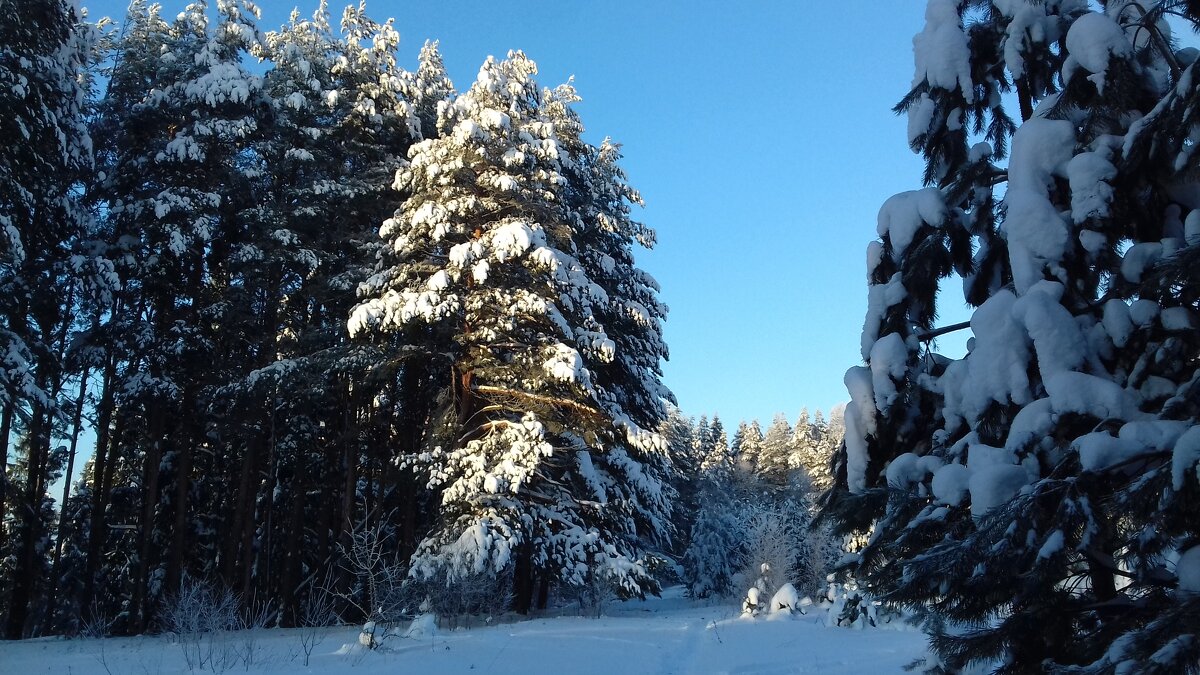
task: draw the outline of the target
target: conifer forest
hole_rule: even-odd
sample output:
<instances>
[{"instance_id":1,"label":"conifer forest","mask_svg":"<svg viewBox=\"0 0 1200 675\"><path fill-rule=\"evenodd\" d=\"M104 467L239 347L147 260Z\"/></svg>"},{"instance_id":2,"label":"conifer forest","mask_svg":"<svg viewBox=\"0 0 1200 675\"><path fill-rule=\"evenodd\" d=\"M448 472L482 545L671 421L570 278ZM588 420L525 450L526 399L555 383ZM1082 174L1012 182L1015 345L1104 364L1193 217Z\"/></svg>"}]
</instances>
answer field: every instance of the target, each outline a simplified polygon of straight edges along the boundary
<instances>
[{"instance_id":1,"label":"conifer forest","mask_svg":"<svg viewBox=\"0 0 1200 675\"><path fill-rule=\"evenodd\" d=\"M0 635L8 641L164 636L183 657L179 672L230 669L203 635L352 628L357 647L407 661L394 636L438 631L463 654L456 628L529 622L576 614L634 617L632 606L684 612L704 640L667 658L664 671L635 660L610 671L668 672L892 672L879 664L767 668L746 653L687 660L748 630L787 631L792 624L750 624L784 617L869 644L902 627L912 636L898 663L924 673L1200 674L1200 72L1200 3L1180 0L926 0L903 10L924 17L912 42L913 80L896 82L898 114L924 170L904 193L880 197L875 241L842 238L839 246L866 251L857 362L845 362L844 405L741 420L681 409L665 373L671 289L636 261L659 241L623 163L624 146L586 131L575 83L545 83L524 51L484 57L474 80L452 82L438 41L400 45L400 20L378 18L367 5L301 7L281 26L269 25L251 0L131 1L124 16L97 17L74 0L0 0ZM313 654L316 632L298 632L305 667ZM772 317L739 316L772 331ZM252 671L253 644L238 663ZM860 160L811 156L815 164Z\"/></svg>"}]
</instances>

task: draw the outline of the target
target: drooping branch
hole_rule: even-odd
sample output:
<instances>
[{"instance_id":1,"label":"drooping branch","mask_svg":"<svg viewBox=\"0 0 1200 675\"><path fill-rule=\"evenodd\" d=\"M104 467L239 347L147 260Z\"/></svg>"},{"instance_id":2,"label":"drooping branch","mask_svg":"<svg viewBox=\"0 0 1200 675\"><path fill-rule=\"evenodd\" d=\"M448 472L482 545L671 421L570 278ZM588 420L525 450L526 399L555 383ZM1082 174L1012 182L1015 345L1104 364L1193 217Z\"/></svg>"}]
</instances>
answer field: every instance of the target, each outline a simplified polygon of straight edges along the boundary
<instances>
[{"instance_id":1,"label":"drooping branch","mask_svg":"<svg viewBox=\"0 0 1200 675\"><path fill-rule=\"evenodd\" d=\"M917 339L921 341L929 341L940 336L970 327L970 321L967 321L950 325L921 332L917 334Z\"/></svg>"},{"instance_id":2,"label":"drooping branch","mask_svg":"<svg viewBox=\"0 0 1200 675\"><path fill-rule=\"evenodd\" d=\"M601 411L595 408L569 399L538 394L489 385L477 385L473 388L480 394L498 396L508 396L535 402L554 407L565 408L587 417L603 420L605 416Z\"/></svg>"}]
</instances>

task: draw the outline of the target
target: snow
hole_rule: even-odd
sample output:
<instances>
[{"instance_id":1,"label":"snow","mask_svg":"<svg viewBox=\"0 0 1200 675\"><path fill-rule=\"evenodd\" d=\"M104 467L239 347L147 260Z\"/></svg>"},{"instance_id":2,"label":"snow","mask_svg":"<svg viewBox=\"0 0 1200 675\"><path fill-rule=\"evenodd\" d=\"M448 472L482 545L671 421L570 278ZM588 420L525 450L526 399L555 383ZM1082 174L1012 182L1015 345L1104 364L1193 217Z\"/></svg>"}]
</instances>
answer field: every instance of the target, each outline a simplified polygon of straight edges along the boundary
<instances>
[{"instance_id":1,"label":"snow","mask_svg":"<svg viewBox=\"0 0 1200 675\"><path fill-rule=\"evenodd\" d=\"M897 488L906 489L913 483L922 479L924 474L919 465L919 457L913 453L903 453L889 463L885 473L888 484Z\"/></svg>"},{"instance_id":2,"label":"snow","mask_svg":"<svg viewBox=\"0 0 1200 675\"><path fill-rule=\"evenodd\" d=\"M1176 573L1178 580L1178 591L1194 594L1200 593L1200 545L1190 548L1181 555L1176 565Z\"/></svg>"},{"instance_id":3,"label":"snow","mask_svg":"<svg viewBox=\"0 0 1200 675\"><path fill-rule=\"evenodd\" d=\"M1188 429L1188 423L1183 421L1169 420L1147 420L1125 423L1120 429L1118 435L1120 439L1138 444L1148 450L1163 451L1170 449Z\"/></svg>"},{"instance_id":4,"label":"snow","mask_svg":"<svg viewBox=\"0 0 1200 675\"><path fill-rule=\"evenodd\" d=\"M1030 49L1030 42L1041 43L1046 41L1047 28L1053 26L1046 15L1048 10L1038 4L1030 3L1023 0L1000 0L994 3L1004 16L1010 19L1004 42L1004 55L1005 63L1015 78L1024 76L1025 61L1024 56L1026 50Z\"/></svg>"},{"instance_id":5,"label":"snow","mask_svg":"<svg viewBox=\"0 0 1200 675\"><path fill-rule=\"evenodd\" d=\"M926 23L923 31L913 38L913 46L915 66L914 86L926 80L930 87L938 87L951 91L960 89L967 103L973 102L973 86L970 71L970 52L967 36L962 28L958 13L958 3L954 0L929 0L925 15Z\"/></svg>"},{"instance_id":6,"label":"snow","mask_svg":"<svg viewBox=\"0 0 1200 675\"><path fill-rule=\"evenodd\" d=\"M784 583L772 596L768 610L771 615L780 614L788 615L799 611L800 607L800 596L796 588L790 583Z\"/></svg>"},{"instance_id":7,"label":"snow","mask_svg":"<svg viewBox=\"0 0 1200 675\"><path fill-rule=\"evenodd\" d=\"M1007 237L1015 284L1019 293L1023 294L1035 283L1043 278L1043 269L1047 266L1055 269L1066 252L1069 234L1066 223L1050 198L1049 189L1055 176L1062 175L1072 156L1076 140L1074 125L1068 120L1051 120L1035 116L1019 127L1013 137L1009 171L1010 180L1005 198L1007 210L1004 226Z\"/></svg>"},{"instance_id":8,"label":"snow","mask_svg":"<svg viewBox=\"0 0 1200 675\"><path fill-rule=\"evenodd\" d=\"M580 382L585 380L586 376L582 358L576 350L560 343L549 348L549 356L542 366L543 370L553 379L564 382Z\"/></svg>"},{"instance_id":9,"label":"snow","mask_svg":"<svg viewBox=\"0 0 1200 675\"><path fill-rule=\"evenodd\" d=\"M860 340L861 355L864 360L869 359L871 349L878 338L879 327L889 308L901 302L907 297L908 293L901 280L901 276L898 271L885 284L871 284L868 289L868 306L864 322L863 330ZM872 254L876 252L876 247L868 247L868 262L871 262Z\"/></svg>"},{"instance_id":10,"label":"snow","mask_svg":"<svg viewBox=\"0 0 1200 675\"><path fill-rule=\"evenodd\" d=\"M845 423L846 427L845 440L847 459L847 486L850 493L858 494L865 490L866 484L865 474L868 461L868 449L857 403L851 401L846 408Z\"/></svg>"},{"instance_id":11,"label":"snow","mask_svg":"<svg viewBox=\"0 0 1200 675\"><path fill-rule=\"evenodd\" d=\"M1177 492L1183 490L1186 482L1190 477L1200 479L1200 438L1200 426L1189 428L1174 444L1172 456L1172 488Z\"/></svg>"},{"instance_id":12,"label":"snow","mask_svg":"<svg viewBox=\"0 0 1200 675\"><path fill-rule=\"evenodd\" d=\"M481 117L484 124L487 128L496 129L506 129L510 128L511 122L511 118L506 114L496 110L489 109L482 111Z\"/></svg>"},{"instance_id":13,"label":"snow","mask_svg":"<svg viewBox=\"0 0 1200 675\"><path fill-rule=\"evenodd\" d=\"M948 421L959 417L975 422L991 402L1025 404L1032 400L1028 371L1030 352L1026 331L1013 315L1017 298L1011 291L1002 290L991 297L972 314L970 322L975 341L973 349L966 359L951 363L941 380L945 401L944 415Z\"/></svg>"},{"instance_id":14,"label":"snow","mask_svg":"<svg viewBox=\"0 0 1200 675\"><path fill-rule=\"evenodd\" d=\"M1134 326L1131 318L1129 305L1119 299L1110 299L1105 303L1103 312L1102 325L1112 341L1115 347L1121 348L1126 345L1133 332Z\"/></svg>"},{"instance_id":15,"label":"snow","mask_svg":"<svg viewBox=\"0 0 1200 675\"><path fill-rule=\"evenodd\" d=\"M1189 245L1200 244L1200 209L1193 209L1188 214L1184 221L1184 234L1185 242Z\"/></svg>"},{"instance_id":16,"label":"snow","mask_svg":"<svg viewBox=\"0 0 1200 675\"><path fill-rule=\"evenodd\" d=\"M923 93L915 105L909 108L907 131L909 144L913 144L919 137L929 132L933 116L936 110L936 103L928 95Z\"/></svg>"},{"instance_id":17,"label":"snow","mask_svg":"<svg viewBox=\"0 0 1200 675\"><path fill-rule=\"evenodd\" d=\"M308 629L274 629L225 634L221 643L235 649L250 644L256 656L246 669L239 660L228 672L273 673L314 672L336 675L476 672L501 675L551 672L564 675L610 675L614 673L784 673L807 672L841 675L861 673L904 673L903 667L924 652L925 636L913 630L876 629L856 630L825 626L827 610L814 607L806 615L780 616L776 620L739 618L735 607L697 603L685 599L679 586L665 590L662 598L608 604L602 617L555 616L508 624L506 616L490 622L477 618L466 628L433 630L428 618L403 623L386 632L378 649L370 650L358 645L359 626L310 630L317 642L306 668L300 642ZM149 672L170 675L188 673L180 646L164 636L106 639L43 639L0 643L0 660L6 672L96 675Z\"/></svg>"},{"instance_id":18,"label":"snow","mask_svg":"<svg viewBox=\"0 0 1200 675\"><path fill-rule=\"evenodd\" d=\"M877 220L877 232L881 237L888 236L892 246L892 255L895 260L900 260L913 240L916 233L923 224L940 228L946 219L947 209L942 192L936 188L925 188L920 190L902 192L894 195L885 201L879 212Z\"/></svg>"},{"instance_id":19,"label":"snow","mask_svg":"<svg viewBox=\"0 0 1200 675\"><path fill-rule=\"evenodd\" d=\"M1107 71L1111 56L1125 57L1131 53L1132 47L1120 25L1106 15L1099 13L1088 13L1078 18L1071 26L1066 37L1067 50L1076 61L1091 73L1103 73Z\"/></svg>"},{"instance_id":20,"label":"snow","mask_svg":"<svg viewBox=\"0 0 1200 675\"><path fill-rule=\"evenodd\" d=\"M847 404L845 413L847 460L847 478L849 490L853 493L861 492L866 486L866 472L868 461L868 454L866 437L875 433L875 412L871 372L867 367L851 367L845 375L844 382L851 397L851 402Z\"/></svg>"},{"instance_id":21,"label":"snow","mask_svg":"<svg viewBox=\"0 0 1200 675\"><path fill-rule=\"evenodd\" d=\"M1070 412L1089 415L1101 420L1110 419L1130 420L1138 416L1137 407L1132 395L1112 381L1085 373L1071 372L1061 372L1046 378L1044 383L1047 391L1050 396L1054 410L1058 413Z\"/></svg>"},{"instance_id":22,"label":"snow","mask_svg":"<svg viewBox=\"0 0 1200 675\"><path fill-rule=\"evenodd\" d=\"M424 613L416 617L404 633L404 637L412 639L417 639L435 636L437 633L436 616L431 613Z\"/></svg>"},{"instance_id":23,"label":"snow","mask_svg":"<svg viewBox=\"0 0 1200 675\"><path fill-rule=\"evenodd\" d=\"M1101 218L1109 215L1109 206L1113 197L1113 190L1108 182L1117 176L1116 167L1109 161L1108 152L1081 152L1067 163L1067 174L1071 191L1072 220L1076 223L1082 223L1091 218Z\"/></svg>"},{"instance_id":24,"label":"snow","mask_svg":"<svg viewBox=\"0 0 1200 675\"><path fill-rule=\"evenodd\" d=\"M999 448L980 443L971 443L969 447L967 466L973 472L996 466L1008 466L1015 465L1017 461L1015 453L1007 448Z\"/></svg>"},{"instance_id":25,"label":"snow","mask_svg":"<svg viewBox=\"0 0 1200 675\"><path fill-rule=\"evenodd\" d=\"M1160 320L1164 329L1170 331L1188 331L1193 329L1195 325L1191 310L1186 307L1172 307L1162 309L1160 316Z\"/></svg>"},{"instance_id":26,"label":"snow","mask_svg":"<svg viewBox=\"0 0 1200 675\"><path fill-rule=\"evenodd\" d=\"M1064 548L1064 533L1060 530L1054 530L1046 539L1042 546L1039 550L1037 556L1038 559L1047 559L1059 552Z\"/></svg>"},{"instance_id":27,"label":"snow","mask_svg":"<svg viewBox=\"0 0 1200 675\"><path fill-rule=\"evenodd\" d=\"M940 503L952 506L958 506L967 492L969 487L970 471L965 465L952 463L944 466L937 470L934 474L931 487L935 499Z\"/></svg>"},{"instance_id":28,"label":"snow","mask_svg":"<svg viewBox=\"0 0 1200 675\"><path fill-rule=\"evenodd\" d=\"M1081 229L1078 234L1078 238L1085 251L1095 256L1104 250L1108 243L1107 236L1102 233L1086 229Z\"/></svg>"},{"instance_id":29,"label":"snow","mask_svg":"<svg viewBox=\"0 0 1200 675\"><path fill-rule=\"evenodd\" d=\"M1061 284L1043 280L1035 284L1026 295L1017 300L1012 309L1014 317L1023 324L1034 343L1039 369L1044 378L1079 367L1084 362L1086 342L1070 312L1059 302L1064 290Z\"/></svg>"},{"instance_id":30,"label":"snow","mask_svg":"<svg viewBox=\"0 0 1200 675\"><path fill-rule=\"evenodd\" d=\"M875 408L880 411L887 411L898 395L896 382L902 379L907 367L908 351L904 341L898 333L891 333L876 342L871 349L870 360Z\"/></svg>"},{"instance_id":31,"label":"snow","mask_svg":"<svg viewBox=\"0 0 1200 675\"><path fill-rule=\"evenodd\" d=\"M1128 439L1114 437L1105 432L1093 432L1080 437L1074 441L1073 446L1078 452L1081 466L1084 471L1101 471L1131 458L1141 453L1145 449L1141 444Z\"/></svg>"},{"instance_id":32,"label":"snow","mask_svg":"<svg viewBox=\"0 0 1200 675\"><path fill-rule=\"evenodd\" d=\"M971 497L971 511L973 517L980 518L993 509L1007 502L1028 484L1028 474L1024 467L1016 465L995 464L976 470L972 469L968 484Z\"/></svg>"},{"instance_id":33,"label":"snow","mask_svg":"<svg viewBox=\"0 0 1200 675\"><path fill-rule=\"evenodd\" d=\"M493 257L501 263L508 259L518 257L536 243L539 247L544 245L544 239L538 231L537 236L528 224L521 222L508 222L496 228L492 235Z\"/></svg>"},{"instance_id":34,"label":"snow","mask_svg":"<svg viewBox=\"0 0 1200 675\"><path fill-rule=\"evenodd\" d=\"M1032 402L1022 408L1013 419L1005 444L1005 448L1011 451L1016 451L1047 436L1054 428L1053 406L1050 398L1044 398Z\"/></svg>"},{"instance_id":35,"label":"snow","mask_svg":"<svg viewBox=\"0 0 1200 675\"><path fill-rule=\"evenodd\" d=\"M1128 281L1132 283L1140 283L1146 269L1162 257L1162 247L1160 242L1142 242L1133 245L1124 254L1121 264L1121 274Z\"/></svg>"}]
</instances>

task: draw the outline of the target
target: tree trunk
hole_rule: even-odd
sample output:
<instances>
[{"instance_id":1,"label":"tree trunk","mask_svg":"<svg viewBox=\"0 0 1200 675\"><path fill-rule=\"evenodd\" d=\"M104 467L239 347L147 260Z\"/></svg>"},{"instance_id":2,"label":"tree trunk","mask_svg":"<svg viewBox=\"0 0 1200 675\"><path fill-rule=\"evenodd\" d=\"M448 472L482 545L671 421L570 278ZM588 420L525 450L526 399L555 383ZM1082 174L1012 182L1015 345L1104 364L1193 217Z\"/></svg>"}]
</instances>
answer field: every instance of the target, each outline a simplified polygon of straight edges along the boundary
<instances>
[{"instance_id":1,"label":"tree trunk","mask_svg":"<svg viewBox=\"0 0 1200 675\"><path fill-rule=\"evenodd\" d=\"M537 599L537 604L536 606L538 610L543 610L547 607L550 584L550 572L543 569L539 575L539 579Z\"/></svg>"},{"instance_id":2,"label":"tree trunk","mask_svg":"<svg viewBox=\"0 0 1200 675\"><path fill-rule=\"evenodd\" d=\"M81 375L79 395L74 415L71 439L64 481L62 498L59 509L59 521L50 578L50 589L47 604L47 614L52 618L56 608L59 585L60 568L63 543L68 534L68 515L67 508L82 422L82 412L86 397L87 385L90 369L85 367Z\"/></svg>"},{"instance_id":3,"label":"tree trunk","mask_svg":"<svg viewBox=\"0 0 1200 675\"><path fill-rule=\"evenodd\" d=\"M159 410L150 418L151 438L143 467L143 480L144 488L141 520L138 532L138 573L135 589L135 620L139 631L145 631L149 617L147 613L147 599L151 561L150 557L152 541L156 528L156 514L159 498L159 483L162 452L162 435L164 414Z\"/></svg>"},{"instance_id":4,"label":"tree trunk","mask_svg":"<svg viewBox=\"0 0 1200 675\"><path fill-rule=\"evenodd\" d=\"M35 402L27 435L27 474L26 487L19 508L25 511L26 522L22 529L18 547L15 552L16 565L12 573L13 585L5 634L8 639L20 639L25 637L36 581L42 576L36 571L38 542L41 532L41 489L45 461L41 456L48 454L50 414L46 407Z\"/></svg>"},{"instance_id":5,"label":"tree trunk","mask_svg":"<svg viewBox=\"0 0 1200 675\"><path fill-rule=\"evenodd\" d=\"M532 545L524 542L519 549L514 568L514 580L512 608L514 612L523 615L527 615L532 607L534 590L532 560Z\"/></svg>"},{"instance_id":6,"label":"tree trunk","mask_svg":"<svg viewBox=\"0 0 1200 675\"><path fill-rule=\"evenodd\" d=\"M5 540L5 529L2 525L5 521L8 497L8 476L7 472L9 457L9 448L10 438L15 412L15 403L11 400L4 406L2 417L0 417L0 442L4 443L0 457L0 550L4 550Z\"/></svg>"},{"instance_id":7,"label":"tree trunk","mask_svg":"<svg viewBox=\"0 0 1200 675\"><path fill-rule=\"evenodd\" d=\"M235 492L229 521L230 529L225 540L224 569L224 577L227 585L232 588L238 587L244 571L249 567L250 548L255 519L253 494L257 489L253 480L257 458L258 439L251 439L247 444L247 450L242 460Z\"/></svg>"},{"instance_id":8,"label":"tree trunk","mask_svg":"<svg viewBox=\"0 0 1200 675\"><path fill-rule=\"evenodd\" d=\"M101 398L97 412L96 439L92 462L92 498L90 518L88 544L85 567L82 606L86 608L91 605L94 597L96 577L98 573L101 547L104 540L105 513L108 493L105 488L105 479L107 467L110 462L109 453L114 403L115 358L110 352L106 357Z\"/></svg>"},{"instance_id":9,"label":"tree trunk","mask_svg":"<svg viewBox=\"0 0 1200 675\"><path fill-rule=\"evenodd\" d=\"M1032 95L1027 78L1024 76L1016 78L1016 84L1017 94L1022 120L1022 122L1028 121L1033 116L1033 108Z\"/></svg>"},{"instance_id":10,"label":"tree trunk","mask_svg":"<svg viewBox=\"0 0 1200 675\"><path fill-rule=\"evenodd\" d=\"M303 516L307 487L304 478L304 466L298 453L291 487L292 495L285 533L282 564L282 576L280 584L281 602L285 619L293 625L299 625L303 618L300 613L297 593L301 568L302 556L300 545L303 540L302 533L304 527Z\"/></svg>"},{"instance_id":11,"label":"tree trunk","mask_svg":"<svg viewBox=\"0 0 1200 675\"><path fill-rule=\"evenodd\" d=\"M200 442L200 435L195 433L185 433L178 449L178 465L175 488L174 521L171 532L166 574L166 592L175 592L179 590L182 577L184 554L191 540L189 523L191 482L195 445ZM183 408L185 415L192 416L196 415L193 397L190 393L185 395ZM188 432L193 431L189 426Z\"/></svg>"}]
</instances>

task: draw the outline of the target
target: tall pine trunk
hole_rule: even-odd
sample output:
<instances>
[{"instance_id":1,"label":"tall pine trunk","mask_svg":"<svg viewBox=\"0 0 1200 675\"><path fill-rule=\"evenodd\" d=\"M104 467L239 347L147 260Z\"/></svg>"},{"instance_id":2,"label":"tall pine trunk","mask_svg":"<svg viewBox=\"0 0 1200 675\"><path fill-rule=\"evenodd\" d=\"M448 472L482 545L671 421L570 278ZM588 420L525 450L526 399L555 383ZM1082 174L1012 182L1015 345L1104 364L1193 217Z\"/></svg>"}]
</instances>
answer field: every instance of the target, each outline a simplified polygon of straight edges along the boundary
<instances>
[{"instance_id":1,"label":"tall pine trunk","mask_svg":"<svg viewBox=\"0 0 1200 675\"><path fill-rule=\"evenodd\" d=\"M85 367L81 374L79 395L74 415L67 465L64 477L63 491L59 509L60 513L51 572L47 609L48 616L52 617L56 609L59 586L60 568L63 545L69 533L68 528L67 506L69 501L71 484L78 447L78 442L82 427L82 412L86 397L87 385L90 369Z\"/></svg>"},{"instance_id":2,"label":"tall pine trunk","mask_svg":"<svg viewBox=\"0 0 1200 675\"><path fill-rule=\"evenodd\" d=\"M37 572L38 542L41 537L41 488L43 484L44 456L49 452L49 412L43 404L34 402L32 415L26 439L27 455L27 468L26 485L18 507L24 511L26 520L15 553L16 565L12 573L13 585L9 606L9 614L5 634L8 639L20 639L26 636L26 629L34 596L34 586L40 576Z\"/></svg>"},{"instance_id":3,"label":"tall pine trunk","mask_svg":"<svg viewBox=\"0 0 1200 675\"><path fill-rule=\"evenodd\" d=\"M0 423L0 443L4 444L0 452L0 523L5 523L9 493L8 465L9 461L9 446L15 411L15 403L10 399L4 407ZM0 548L3 551L5 544L5 528L0 524Z\"/></svg>"}]
</instances>

